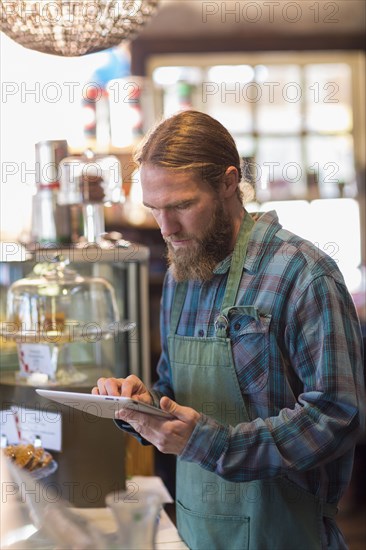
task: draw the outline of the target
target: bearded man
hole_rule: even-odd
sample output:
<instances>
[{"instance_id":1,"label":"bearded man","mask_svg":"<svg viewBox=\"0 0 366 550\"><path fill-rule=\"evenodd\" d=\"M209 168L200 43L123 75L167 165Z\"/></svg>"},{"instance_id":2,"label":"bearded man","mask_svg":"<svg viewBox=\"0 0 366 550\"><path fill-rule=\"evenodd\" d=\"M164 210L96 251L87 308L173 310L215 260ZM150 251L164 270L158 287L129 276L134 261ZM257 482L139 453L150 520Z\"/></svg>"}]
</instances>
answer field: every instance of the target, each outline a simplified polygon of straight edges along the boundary
<instances>
[{"instance_id":1,"label":"bearded man","mask_svg":"<svg viewBox=\"0 0 366 550\"><path fill-rule=\"evenodd\" d=\"M337 505L350 480L355 443L361 427L363 391L361 333L354 306L338 267L332 259L305 240L282 228L274 211L252 217L245 209L240 189L241 175L240 159L233 138L219 122L204 113L188 110L163 121L147 138L138 154L144 203L153 213L167 244L169 267L164 284L161 311L161 332L162 354L157 368L159 379L151 390L136 377L99 379L93 393L133 397L168 411L172 418L164 419L141 413L119 412L120 426L166 453L177 454L177 522L180 535L190 548L199 550L228 549L274 550L347 548L335 521Z\"/></svg>"}]
</instances>

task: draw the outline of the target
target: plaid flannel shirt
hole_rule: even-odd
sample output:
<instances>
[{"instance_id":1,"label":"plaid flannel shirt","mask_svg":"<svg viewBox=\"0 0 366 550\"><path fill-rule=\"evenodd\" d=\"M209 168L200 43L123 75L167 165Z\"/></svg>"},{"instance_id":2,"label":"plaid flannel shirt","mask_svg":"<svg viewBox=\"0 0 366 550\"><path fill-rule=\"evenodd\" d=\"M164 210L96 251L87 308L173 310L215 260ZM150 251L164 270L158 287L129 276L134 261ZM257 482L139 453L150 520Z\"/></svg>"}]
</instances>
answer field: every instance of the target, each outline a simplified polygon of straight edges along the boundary
<instances>
[{"instance_id":1,"label":"plaid flannel shirt","mask_svg":"<svg viewBox=\"0 0 366 550\"><path fill-rule=\"evenodd\" d=\"M275 212L267 212L258 218L252 231L237 298L237 305L254 305L261 315L271 316L268 347L258 349L255 337L250 341L242 337L242 319L234 315L230 317L229 333L236 373L250 421L233 426L220 424L207 414L202 415L179 459L196 463L227 480L241 482L284 475L302 487L328 502L338 502L349 482L352 470L354 447L363 425L364 384L363 380L362 337L354 304L335 261L307 241L282 228ZM177 333L183 336L214 337L214 322L221 308L231 259L230 255L216 267L212 280L208 282L190 281ZM164 285L161 308L161 332L162 352L157 369L159 377L152 391L155 404L163 394L174 398L167 343L170 327L170 313L176 284L168 270Z\"/></svg>"}]
</instances>

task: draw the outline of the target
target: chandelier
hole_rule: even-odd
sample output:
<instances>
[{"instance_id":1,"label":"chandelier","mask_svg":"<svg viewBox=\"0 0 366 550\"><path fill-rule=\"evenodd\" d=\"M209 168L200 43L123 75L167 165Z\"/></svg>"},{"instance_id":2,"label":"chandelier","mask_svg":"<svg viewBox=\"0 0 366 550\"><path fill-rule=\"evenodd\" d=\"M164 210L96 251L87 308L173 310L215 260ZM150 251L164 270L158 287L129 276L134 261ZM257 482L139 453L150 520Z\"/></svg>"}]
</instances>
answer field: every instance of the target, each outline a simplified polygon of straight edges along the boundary
<instances>
[{"instance_id":1,"label":"chandelier","mask_svg":"<svg viewBox=\"0 0 366 550\"><path fill-rule=\"evenodd\" d=\"M119 44L126 39L132 39L154 12L160 0L42 0L8 1L0 0L0 30L24 47L46 53L64 56L81 56L86 54L103 50Z\"/></svg>"}]
</instances>

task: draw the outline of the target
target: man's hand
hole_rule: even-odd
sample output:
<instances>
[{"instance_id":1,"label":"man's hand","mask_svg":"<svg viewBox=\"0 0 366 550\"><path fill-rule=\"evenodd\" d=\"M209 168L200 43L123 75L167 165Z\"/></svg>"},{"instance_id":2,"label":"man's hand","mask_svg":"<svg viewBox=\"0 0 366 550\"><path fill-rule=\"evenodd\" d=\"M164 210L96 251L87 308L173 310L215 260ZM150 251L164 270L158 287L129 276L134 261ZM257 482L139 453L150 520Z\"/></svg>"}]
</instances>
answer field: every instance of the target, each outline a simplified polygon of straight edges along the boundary
<instances>
[{"instance_id":1,"label":"man's hand","mask_svg":"<svg viewBox=\"0 0 366 550\"><path fill-rule=\"evenodd\" d=\"M126 378L99 378L97 382L97 386L93 387L91 394L107 395L129 397L149 404L153 403L152 397L148 390L141 380L134 375L131 375Z\"/></svg>"},{"instance_id":2,"label":"man's hand","mask_svg":"<svg viewBox=\"0 0 366 550\"><path fill-rule=\"evenodd\" d=\"M160 401L160 408L170 413L173 418L167 420L144 413L133 411L127 409L121 410L116 414L116 418L126 421L144 438L158 448L161 452L180 455L184 449L200 417L200 413L189 407L184 407L179 405L168 397L163 397Z\"/></svg>"}]
</instances>

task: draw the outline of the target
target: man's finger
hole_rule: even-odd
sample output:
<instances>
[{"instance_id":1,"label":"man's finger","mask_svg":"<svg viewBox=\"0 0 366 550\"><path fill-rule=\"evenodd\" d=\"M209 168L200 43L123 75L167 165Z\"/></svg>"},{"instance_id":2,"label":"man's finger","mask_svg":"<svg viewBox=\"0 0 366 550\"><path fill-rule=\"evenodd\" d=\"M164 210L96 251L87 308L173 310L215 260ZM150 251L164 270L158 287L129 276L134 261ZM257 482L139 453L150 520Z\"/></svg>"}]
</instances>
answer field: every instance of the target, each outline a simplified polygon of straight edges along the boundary
<instances>
[{"instance_id":1,"label":"man's finger","mask_svg":"<svg viewBox=\"0 0 366 550\"><path fill-rule=\"evenodd\" d=\"M118 396L122 395L120 390L121 386L121 381L115 378L106 378L108 379L103 379L104 381L104 385L106 392L109 395ZM98 383L98 388L99 386L99 381Z\"/></svg>"}]
</instances>

